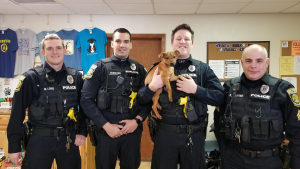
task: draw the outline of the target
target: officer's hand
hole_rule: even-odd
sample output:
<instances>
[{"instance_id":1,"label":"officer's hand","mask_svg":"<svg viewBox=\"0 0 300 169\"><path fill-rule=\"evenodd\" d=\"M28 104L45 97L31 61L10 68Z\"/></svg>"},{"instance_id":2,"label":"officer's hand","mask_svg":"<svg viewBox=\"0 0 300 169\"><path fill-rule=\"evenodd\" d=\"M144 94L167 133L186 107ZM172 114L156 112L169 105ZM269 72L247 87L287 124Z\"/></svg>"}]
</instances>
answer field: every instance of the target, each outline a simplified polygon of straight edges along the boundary
<instances>
[{"instance_id":1,"label":"officer's hand","mask_svg":"<svg viewBox=\"0 0 300 169\"><path fill-rule=\"evenodd\" d=\"M182 76L179 75L180 80L179 78L176 82L178 83L176 83L177 87L177 90L182 91L189 94L195 94L197 90L197 86L195 82L191 77L187 75L186 78Z\"/></svg>"},{"instance_id":2,"label":"officer's hand","mask_svg":"<svg viewBox=\"0 0 300 169\"><path fill-rule=\"evenodd\" d=\"M153 77L151 83L149 85L150 90L152 90L154 92L158 89L163 87L164 85L164 84L161 78L161 75L158 75L158 67L157 67L153 75Z\"/></svg>"},{"instance_id":3,"label":"officer's hand","mask_svg":"<svg viewBox=\"0 0 300 169\"><path fill-rule=\"evenodd\" d=\"M81 146L85 143L86 139L86 137L82 135L77 134L79 135L76 135L75 142L73 143L77 146Z\"/></svg>"},{"instance_id":4,"label":"officer's hand","mask_svg":"<svg viewBox=\"0 0 300 169\"><path fill-rule=\"evenodd\" d=\"M135 119L132 119L128 120L123 120L118 123L125 123L125 125L122 130L121 130L123 134L126 134L134 132L138 126L138 125Z\"/></svg>"},{"instance_id":5,"label":"officer's hand","mask_svg":"<svg viewBox=\"0 0 300 169\"><path fill-rule=\"evenodd\" d=\"M19 161L18 163L19 159L21 159L22 152L19 152L15 153L10 153L8 154L9 158L12 162L18 166L20 166L19 163L20 165Z\"/></svg>"},{"instance_id":6,"label":"officer's hand","mask_svg":"<svg viewBox=\"0 0 300 169\"><path fill-rule=\"evenodd\" d=\"M121 136L122 134L121 130L119 130L123 128L123 126L115 124L112 124L108 122L107 123L102 126L102 127L111 138L117 138Z\"/></svg>"}]
</instances>

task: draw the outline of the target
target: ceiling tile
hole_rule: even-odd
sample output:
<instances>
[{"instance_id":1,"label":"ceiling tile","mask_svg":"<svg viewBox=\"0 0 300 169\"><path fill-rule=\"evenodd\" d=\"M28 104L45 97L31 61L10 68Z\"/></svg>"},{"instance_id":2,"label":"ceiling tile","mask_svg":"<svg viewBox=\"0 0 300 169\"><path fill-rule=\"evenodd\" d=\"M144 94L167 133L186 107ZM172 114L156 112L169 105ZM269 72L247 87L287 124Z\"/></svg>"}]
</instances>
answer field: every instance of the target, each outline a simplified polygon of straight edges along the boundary
<instances>
[{"instance_id":1,"label":"ceiling tile","mask_svg":"<svg viewBox=\"0 0 300 169\"><path fill-rule=\"evenodd\" d=\"M104 4L103 0L54 0L57 2L63 4L71 4L69 3L76 4Z\"/></svg>"},{"instance_id":2,"label":"ceiling tile","mask_svg":"<svg viewBox=\"0 0 300 169\"><path fill-rule=\"evenodd\" d=\"M153 10L152 4L111 4L109 5L116 15L117 14L153 14L154 11Z\"/></svg>"},{"instance_id":3,"label":"ceiling tile","mask_svg":"<svg viewBox=\"0 0 300 169\"><path fill-rule=\"evenodd\" d=\"M282 13L300 13L300 4L298 4L288 9L283 11Z\"/></svg>"},{"instance_id":4,"label":"ceiling tile","mask_svg":"<svg viewBox=\"0 0 300 169\"><path fill-rule=\"evenodd\" d=\"M75 14L75 13L64 6L59 4L19 4L22 6L30 10L34 11L39 14Z\"/></svg>"},{"instance_id":5,"label":"ceiling tile","mask_svg":"<svg viewBox=\"0 0 300 169\"><path fill-rule=\"evenodd\" d=\"M8 0L0 0L0 4L3 5L14 5L16 3L11 2ZM0 13L1 13L1 12L0 11Z\"/></svg>"},{"instance_id":6,"label":"ceiling tile","mask_svg":"<svg viewBox=\"0 0 300 169\"><path fill-rule=\"evenodd\" d=\"M253 0L203 0L202 4L203 3L210 3L221 2L223 3L228 2L250 2Z\"/></svg>"},{"instance_id":7,"label":"ceiling tile","mask_svg":"<svg viewBox=\"0 0 300 169\"><path fill-rule=\"evenodd\" d=\"M154 2L154 4L184 4L182 3L187 4L196 4L202 2L202 0L184 0L184 2L181 0L153 0Z\"/></svg>"},{"instance_id":8,"label":"ceiling tile","mask_svg":"<svg viewBox=\"0 0 300 169\"><path fill-rule=\"evenodd\" d=\"M248 4L249 3L206 3L208 4L202 3L197 13L236 13Z\"/></svg>"},{"instance_id":9,"label":"ceiling tile","mask_svg":"<svg viewBox=\"0 0 300 169\"><path fill-rule=\"evenodd\" d=\"M146 3L151 4L151 0L105 0L106 3L111 4L148 4Z\"/></svg>"},{"instance_id":10,"label":"ceiling tile","mask_svg":"<svg viewBox=\"0 0 300 169\"><path fill-rule=\"evenodd\" d=\"M253 0L253 3L260 2L300 2L300 0Z\"/></svg>"},{"instance_id":11,"label":"ceiling tile","mask_svg":"<svg viewBox=\"0 0 300 169\"><path fill-rule=\"evenodd\" d=\"M155 8L155 9L156 14L194 14L196 12L198 5L199 4L154 4Z\"/></svg>"},{"instance_id":12,"label":"ceiling tile","mask_svg":"<svg viewBox=\"0 0 300 169\"><path fill-rule=\"evenodd\" d=\"M14 5L1 5L0 8L0 13L3 14L38 14L34 12L20 6L16 4Z\"/></svg>"},{"instance_id":13,"label":"ceiling tile","mask_svg":"<svg viewBox=\"0 0 300 169\"><path fill-rule=\"evenodd\" d=\"M65 4L66 7L78 14L114 14L112 10L105 4Z\"/></svg>"},{"instance_id":14,"label":"ceiling tile","mask_svg":"<svg viewBox=\"0 0 300 169\"><path fill-rule=\"evenodd\" d=\"M298 2L290 2L288 3L251 3L244 8L238 13L278 13L292 6Z\"/></svg>"}]
</instances>

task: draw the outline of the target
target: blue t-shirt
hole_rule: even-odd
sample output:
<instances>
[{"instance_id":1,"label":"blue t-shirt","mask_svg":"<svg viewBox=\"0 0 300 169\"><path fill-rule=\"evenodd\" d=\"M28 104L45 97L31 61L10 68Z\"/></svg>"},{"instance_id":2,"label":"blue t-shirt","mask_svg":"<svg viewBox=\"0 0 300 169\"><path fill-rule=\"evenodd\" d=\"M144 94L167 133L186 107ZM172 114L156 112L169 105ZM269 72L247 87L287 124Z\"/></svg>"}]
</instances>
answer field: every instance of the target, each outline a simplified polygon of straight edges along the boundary
<instances>
[{"instance_id":1,"label":"blue t-shirt","mask_svg":"<svg viewBox=\"0 0 300 169\"><path fill-rule=\"evenodd\" d=\"M74 30L74 29L70 31L62 30L58 31L57 33L63 40L66 50L66 54L64 57L64 62L66 66L72 67L78 70L82 70L81 65L81 55L80 51L77 47L76 42L75 44L78 33L78 31Z\"/></svg>"},{"instance_id":2,"label":"blue t-shirt","mask_svg":"<svg viewBox=\"0 0 300 169\"><path fill-rule=\"evenodd\" d=\"M84 69L84 74L86 74L91 66L93 64L97 61L101 59L105 58L105 46L107 42L107 37L105 32L104 31L97 28L92 28L94 29L85 29L78 33L77 40L76 39L77 48L81 48L81 64L83 71Z\"/></svg>"},{"instance_id":3,"label":"blue t-shirt","mask_svg":"<svg viewBox=\"0 0 300 169\"><path fill-rule=\"evenodd\" d=\"M0 45L1 49L0 54L0 77L11 78L13 78L14 74L15 65L16 57L16 52L18 48L18 42L16 32L10 29L6 29L8 30L0 30Z\"/></svg>"},{"instance_id":4,"label":"blue t-shirt","mask_svg":"<svg viewBox=\"0 0 300 169\"><path fill-rule=\"evenodd\" d=\"M41 63L44 64L45 64L45 57L41 54L40 50L41 52L42 48L41 43L44 38L47 34L54 34L57 32L53 31L43 31L41 32L36 35L37 37L38 42L39 46L40 47L36 48L36 50L35 55L39 55L41 60Z\"/></svg>"}]
</instances>

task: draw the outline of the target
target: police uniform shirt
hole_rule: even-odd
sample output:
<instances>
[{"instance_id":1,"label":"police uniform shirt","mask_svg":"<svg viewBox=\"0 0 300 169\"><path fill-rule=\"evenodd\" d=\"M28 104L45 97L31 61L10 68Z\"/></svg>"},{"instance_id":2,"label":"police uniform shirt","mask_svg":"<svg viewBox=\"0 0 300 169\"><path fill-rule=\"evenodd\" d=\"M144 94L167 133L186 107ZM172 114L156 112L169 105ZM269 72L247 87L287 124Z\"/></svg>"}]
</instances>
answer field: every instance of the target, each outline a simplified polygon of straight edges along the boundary
<instances>
[{"instance_id":1,"label":"police uniform shirt","mask_svg":"<svg viewBox=\"0 0 300 169\"><path fill-rule=\"evenodd\" d=\"M197 88L196 92L194 96L196 99L203 103L208 104L214 106L218 106L222 105L224 100L223 91L221 84L218 78L212 70L207 64L201 62L200 69L201 69L198 74L195 70L193 73L197 73L197 83L196 81ZM198 61L193 59L191 55L188 59L182 59L182 61L178 60L174 68L174 72L179 71L179 72L184 69L186 69L191 65L196 65ZM148 84L147 86L141 89L140 90L138 94L141 98L143 98L139 101L144 104L151 101L153 96L155 92L149 89L149 88ZM175 120L171 118L164 118L161 120L165 120L165 123L172 124L176 125L181 123L179 119Z\"/></svg>"},{"instance_id":2,"label":"police uniform shirt","mask_svg":"<svg viewBox=\"0 0 300 169\"><path fill-rule=\"evenodd\" d=\"M11 114L7 130L7 135L9 143L9 153L21 152L21 140L22 136L21 132L22 128L22 124L25 118L25 114L26 110L31 104L33 100L38 100L40 95L39 82L39 77L33 70L29 70L23 74L15 92L12 103L12 107ZM44 69L47 74L51 75L55 79L54 83L58 83L64 78L66 78L68 66L67 68L63 63L62 69L57 72L45 61ZM77 79L74 79L76 86L78 94L79 99L81 95L81 89L83 84L83 80L81 75L77 70ZM87 136L86 125L85 120L82 120L80 127L78 134L82 135ZM82 115L82 119L86 116L82 112L81 107L79 111ZM45 127L44 125L39 127ZM36 124L31 124L34 126ZM46 127L51 127L50 125Z\"/></svg>"},{"instance_id":3,"label":"police uniform shirt","mask_svg":"<svg viewBox=\"0 0 300 169\"><path fill-rule=\"evenodd\" d=\"M297 95L292 84L284 80L282 80L278 86L277 90L271 99L272 106L278 108L282 113L285 133L287 137L290 141L289 146L292 157L292 168L300 168L300 107L300 103ZM259 140L255 140L251 139L250 143L246 144L241 143L244 149L253 150L264 150L273 148L280 145L284 139L283 135L277 139ZM241 77L240 90L244 88L246 92L249 91L253 88L261 86L268 83L270 77L275 78L270 75L266 73L261 80L249 83L249 79L246 78L244 72ZM231 87L231 80L225 82L223 86L224 90L225 102L224 106L220 107L219 112L216 109L214 119L215 129L217 133L220 129L219 122L219 118L223 116L227 102L227 96L229 95L229 91ZM221 138L217 141L221 144L226 144L224 133L221 133ZM223 146L225 145L218 145Z\"/></svg>"},{"instance_id":4,"label":"police uniform shirt","mask_svg":"<svg viewBox=\"0 0 300 169\"><path fill-rule=\"evenodd\" d=\"M108 122L115 124L122 120L127 119L134 119L136 115L138 115L145 119L147 115L147 111L140 111L135 115L128 113L113 113L109 111L101 110L97 107L96 102L98 91L100 87L106 84L107 75L107 71L105 67L103 62L101 60L94 63L87 74L82 90L81 105L84 110L85 114L91 119L92 119L96 126L100 128ZM122 60L118 58L113 54L110 58L115 65L121 69L129 65L130 66L129 58ZM138 64L136 66L136 70L139 74L138 79L139 77L140 87L144 86L144 80L146 75L146 71L142 65ZM140 99L138 96L136 99Z\"/></svg>"}]
</instances>

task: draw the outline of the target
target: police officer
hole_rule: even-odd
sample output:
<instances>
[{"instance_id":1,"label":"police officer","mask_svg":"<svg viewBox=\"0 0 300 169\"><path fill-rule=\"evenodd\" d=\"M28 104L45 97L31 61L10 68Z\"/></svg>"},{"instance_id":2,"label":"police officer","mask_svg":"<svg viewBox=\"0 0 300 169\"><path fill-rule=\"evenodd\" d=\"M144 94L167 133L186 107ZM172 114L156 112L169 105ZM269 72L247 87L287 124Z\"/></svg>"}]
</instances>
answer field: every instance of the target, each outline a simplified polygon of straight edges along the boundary
<instances>
[{"instance_id":1,"label":"police officer","mask_svg":"<svg viewBox=\"0 0 300 169\"><path fill-rule=\"evenodd\" d=\"M154 147L151 168L154 169L176 169L179 162L180 168L187 169L195 169L204 168L205 162L205 151L204 149L205 135L207 123L207 104L216 106L220 106L223 102L223 93L222 87L217 77L207 64L197 60L193 59L190 53L193 46L194 33L188 24L181 24L172 31L171 44L174 50L179 50L181 54L178 58L174 70L175 75L180 75L180 79L171 83L173 99L173 102L169 102L167 91L164 89L159 98L159 103L163 109L160 112L162 119L157 121L158 130L154 138ZM141 103L145 103L150 101L153 95L158 88L163 87L163 83L160 76L155 73L151 83L139 91L139 95L142 96Z\"/></svg>"},{"instance_id":2,"label":"police officer","mask_svg":"<svg viewBox=\"0 0 300 169\"><path fill-rule=\"evenodd\" d=\"M81 110L78 113L78 107L80 99L80 93L83 83L82 75L76 70L70 67L66 67L63 61L66 50L62 40L57 34L50 34L45 36L42 42L42 48L41 53L45 56L46 64L31 69L23 74L18 84L13 98L11 114L7 130L7 134L9 145L9 158L13 163L17 164L21 154L22 123L25 117L25 112L27 108L29 121L33 128L30 130L31 136L27 145L25 158L23 159L22 168L27 169L42 169L40 168L50 169L55 158L58 168L71 169L76 169L81 168L81 160L79 152L79 146L84 144L87 134L85 121L76 126L75 119L78 123L80 119L85 117ZM74 115L72 118L74 122L69 120L62 122L70 112Z\"/></svg>"},{"instance_id":3,"label":"police officer","mask_svg":"<svg viewBox=\"0 0 300 169\"><path fill-rule=\"evenodd\" d=\"M279 156L280 146L284 139L283 131L290 140L291 168L296 169L300 168L300 119L299 112L300 103L294 86L288 82L274 77L268 74L266 70L269 64L269 60L267 51L262 45L254 44L245 48L243 52L241 61L244 72L240 77L234 78L224 83L225 105L215 110L215 133L221 151L223 168L234 169L278 169L282 168L283 164Z\"/></svg>"},{"instance_id":4,"label":"police officer","mask_svg":"<svg viewBox=\"0 0 300 169\"><path fill-rule=\"evenodd\" d=\"M92 65L88 72L83 86L82 93L81 104L86 114L94 123L98 129L96 152L96 169L114 169L115 167L117 158L120 158L120 169L136 169L139 167L141 158L140 153L140 148L142 129L142 121L147 116L147 112L142 112L137 106L137 100L136 95L140 87L144 85L144 80L146 73L144 67L134 60L129 59L129 52L132 47L131 36L130 32L124 28L118 28L113 33L111 45L114 53L110 58L106 58L96 62Z\"/></svg>"}]
</instances>

